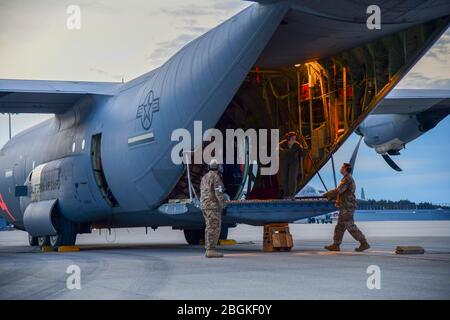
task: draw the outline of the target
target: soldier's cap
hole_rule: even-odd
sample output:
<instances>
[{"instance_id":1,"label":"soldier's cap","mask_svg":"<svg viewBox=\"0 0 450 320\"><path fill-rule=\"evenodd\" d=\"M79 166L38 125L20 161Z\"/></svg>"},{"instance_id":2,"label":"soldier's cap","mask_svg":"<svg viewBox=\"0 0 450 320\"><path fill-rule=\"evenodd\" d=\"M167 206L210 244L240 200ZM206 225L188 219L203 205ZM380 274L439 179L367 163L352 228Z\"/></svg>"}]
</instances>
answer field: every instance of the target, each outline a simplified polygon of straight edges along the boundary
<instances>
[{"instance_id":1,"label":"soldier's cap","mask_svg":"<svg viewBox=\"0 0 450 320\"><path fill-rule=\"evenodd\" d=\"M218 170L219 166L219 164L217 160L216 159L212 159L209 164L208 167L209 170Z\"/></svg>"},{"instance_id":2,"label":"soldier's cap","mask_svg":"<svg viewBox=\"0 0 450 320\"><path fill-rule=\"evenodd\" d=\"M349 163L343 163L343 167L345 168L350 172L352 169L352 165Z\"/></svg>"}]
</instances>

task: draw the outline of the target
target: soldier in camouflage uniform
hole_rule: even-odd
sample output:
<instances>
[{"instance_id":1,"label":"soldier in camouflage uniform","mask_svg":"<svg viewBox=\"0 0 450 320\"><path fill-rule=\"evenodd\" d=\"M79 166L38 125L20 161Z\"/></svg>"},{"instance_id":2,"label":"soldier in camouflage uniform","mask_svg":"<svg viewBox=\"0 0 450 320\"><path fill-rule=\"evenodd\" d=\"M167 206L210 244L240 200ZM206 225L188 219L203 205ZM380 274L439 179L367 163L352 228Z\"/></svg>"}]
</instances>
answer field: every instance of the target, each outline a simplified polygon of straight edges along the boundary
<instances>
[{"instance_id":1,"label":"soldier in camouflage uniform","mask_svg":"<svg viewBox=\"0 0 450 320\"><path fill-rule=\"evenodd\" d=\"M303 137L300 137L300 144L297 140L297 134L294 132L289 132L285 135L285 139L279 143L279 149L280 169L278 173L278 180L282 198L294 198L297 191L297 186L298 174L302 158L307 152L308 146Z\"/></svg>"},{"instance_id":2,"label":"soldier in camouflage uniform","mask_svg":"<svg viewBox=\"0 0 450 320\"><path fill-rule=\"evenodd\" d=\"M336 205L339 209L339 215L337 224L334 233L334 243L324 248L330 251L340 251L340 245L345 231L348 230L355 240L360 241L360 246L354 250L360 252L370 248L364 235L354 223L354 212L356 208L356 201L355 192L356 186L351 174L352 168L351 164L344 163L340 171L343 176L344 176L340 182L339 186L335 189L325 193L324 196L331 200L336 199Z\"/></svg>"},{"instance_id":3,"label":"soldier in camouflage uniform","mask_svg":"<svg viewBox=\"0 0 450 320\"><path fill-rule=\"evenodd\" d=\"M224 186L222 180L218 171L219 167L218 163L214 158L209 165L209 171L203 177L201 181L201 207L206 224L205 235L206 257L210 258L217 257L223 257L223 255L215 250L215 248L219 240L221 229L221 214L225 204Z\"/></svg>"}]
</instances>

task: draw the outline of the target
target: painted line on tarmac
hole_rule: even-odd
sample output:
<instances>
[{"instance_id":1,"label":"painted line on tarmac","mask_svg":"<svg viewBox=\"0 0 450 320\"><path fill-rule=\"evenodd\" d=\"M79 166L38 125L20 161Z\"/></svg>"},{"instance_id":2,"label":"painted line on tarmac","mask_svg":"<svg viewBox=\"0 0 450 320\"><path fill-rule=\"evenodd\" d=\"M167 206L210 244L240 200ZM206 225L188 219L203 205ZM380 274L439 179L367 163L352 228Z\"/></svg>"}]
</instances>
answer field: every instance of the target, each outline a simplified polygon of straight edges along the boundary
<instances>
[{"instance_id":1,"label":"painted line on tarmac","mask_svg":"<svg viewBox=\"0 0 450 320\"><path fill-rule=\"evenodd\" d=\"M380 254L387 255L385 254L392 255L396 254L392 251L377 251L373 250L373 251L360 252L342 251L338 252L328 251L314 251L300 252L296 252L292 253L295 255L302 256L321 255L320 256L341 255L369 255L374 253L376 254Z\"/></svg>"}]
</instances>

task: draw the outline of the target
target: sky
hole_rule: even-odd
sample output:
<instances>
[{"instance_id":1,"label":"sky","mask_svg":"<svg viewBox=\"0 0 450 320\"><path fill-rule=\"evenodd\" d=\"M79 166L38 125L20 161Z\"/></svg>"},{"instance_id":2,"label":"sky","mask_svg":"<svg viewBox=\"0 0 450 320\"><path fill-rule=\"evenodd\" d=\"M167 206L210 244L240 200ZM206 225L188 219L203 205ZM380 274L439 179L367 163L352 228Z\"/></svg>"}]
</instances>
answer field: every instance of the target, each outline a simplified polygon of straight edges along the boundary
<instances>
[{"instance_id":1,"label":"sky","mask_svg":"<svg viewBox=\"0 0 450 320\"><path fill-rule=\"evenodd\" d=\"M240 0L134 0L122 1L104 0L80 1L68 0L0 0L0 79L82 80L87 81L128 81L159 66L188 42L237 13L250 4ZM450 117L446 117L436 128L409 144L394 160L405 170L399 173L390 169L379 155L362 143L354 174L359 189L364 186L366 198L395 200L406 199L418 202L450 203ZM399 84L399 88L419 88L450 89L450 29L444 35ZM50 117L49 115L13 115L13 135ZM358 138L354 134L335 155L336 166L348 161ZM69 30L66 25L69 15L66 11L68 6L77 4L81 10L81 25L79 30ZM8 140L8 116L0 114L0 147ZM321 169L321 174L329 188L334 186L330 164ZM316 177L310 184L323 190L320 181Z\"/></svg>"}]
</instances>

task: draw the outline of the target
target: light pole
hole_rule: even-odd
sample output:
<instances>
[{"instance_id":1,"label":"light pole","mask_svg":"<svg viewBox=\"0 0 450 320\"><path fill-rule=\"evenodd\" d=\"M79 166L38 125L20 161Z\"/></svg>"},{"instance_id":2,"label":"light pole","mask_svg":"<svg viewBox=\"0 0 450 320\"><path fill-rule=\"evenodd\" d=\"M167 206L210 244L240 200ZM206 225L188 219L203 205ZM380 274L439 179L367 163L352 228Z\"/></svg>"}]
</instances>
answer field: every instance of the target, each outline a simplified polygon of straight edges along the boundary
<instances>
[{"instance_id":1,"label":"light pole","mask_svg":"<svg viewBox=\"0 0 450 320\"><path fill-rule=\"evenodd\" d=\"M11 113L8 113L9 128L9 140L11 140Z\"/></svg>"}]
</instances>

